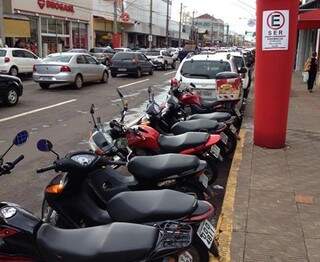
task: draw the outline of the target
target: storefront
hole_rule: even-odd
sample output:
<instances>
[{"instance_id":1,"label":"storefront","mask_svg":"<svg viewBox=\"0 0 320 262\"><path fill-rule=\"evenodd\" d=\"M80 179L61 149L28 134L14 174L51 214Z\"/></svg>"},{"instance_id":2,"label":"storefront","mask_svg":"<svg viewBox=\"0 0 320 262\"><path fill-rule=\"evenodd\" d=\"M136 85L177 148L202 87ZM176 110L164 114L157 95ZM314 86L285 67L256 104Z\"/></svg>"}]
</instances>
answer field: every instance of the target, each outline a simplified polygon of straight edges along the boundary
<instances>
[{"instance_id":1,"label":"storefront","mask_svg":"<svg viewBox=\"0 0 320 262\"><path fill-rule=\"evenodd\" d=\"M94 16L93 24L94 36L94 45L97 47L111 46L112 42L113 32L112 34L113 26L112 18L102 17L98 16Z\"/></svg>"},{"instance_id":2,"label":"storefront","mask_svg":"<svg viewBox=\"0 0 320 262\"><path fill-rule=\"evenodd\" d=\"M5 2L5 10L7 13L9 9L13 15L18 15L25 18L24 31L29 31L29 34L24 34L23 40L17 32L11 32L10 37L6 37L6 43L11 46L18 46L33 49L34 52L44 57L51 53L64 51L73 48L80 48L89 49L89 22L91 17L91 13L88 7L89 0L66 1L62 2L51 0L31 0L25 1L14 0ZM17 23L18 19L12 19L11 23ZM5 30L9 30L12 26L5 26Z\"/></svg>"}]
</instances>

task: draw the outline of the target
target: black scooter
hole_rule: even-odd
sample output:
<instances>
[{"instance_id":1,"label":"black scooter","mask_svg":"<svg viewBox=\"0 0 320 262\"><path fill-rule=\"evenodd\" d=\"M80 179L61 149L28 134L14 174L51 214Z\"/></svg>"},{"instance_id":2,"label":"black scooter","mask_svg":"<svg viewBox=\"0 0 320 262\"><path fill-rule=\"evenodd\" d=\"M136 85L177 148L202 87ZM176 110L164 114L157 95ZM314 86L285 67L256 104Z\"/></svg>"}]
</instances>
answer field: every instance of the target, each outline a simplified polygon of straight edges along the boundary
<instances>
[{"instance_id":1,"label":"black scooter","mask_svg":"<svg viewBox=\"0 0 320 262\"><path fill-rule=\"evenodd\" d=\"M169 221L155 224L151 226L126 223L113 223L106 226L98 226L89 228L73 229L63 229L57 228L40 220L33 215L16 204L2 202L0 205L0 261L29 261L27 262L50 261L54 262L63 261L69 262L74 261L120 261L124 262L145 261L155 261L159 262L172 261L185 261L192 253L200 262L207 260L202 260L201 251L198 246L193 244L193 230L191 226L187 224ZM14 161L3 164L3 158L14 145L21 145L27 141L28 133L25 130L17 135L9 149L0 157L0 176L10 174L15 165L23 159L22 155Z\"/></svg>"}]
</instances>

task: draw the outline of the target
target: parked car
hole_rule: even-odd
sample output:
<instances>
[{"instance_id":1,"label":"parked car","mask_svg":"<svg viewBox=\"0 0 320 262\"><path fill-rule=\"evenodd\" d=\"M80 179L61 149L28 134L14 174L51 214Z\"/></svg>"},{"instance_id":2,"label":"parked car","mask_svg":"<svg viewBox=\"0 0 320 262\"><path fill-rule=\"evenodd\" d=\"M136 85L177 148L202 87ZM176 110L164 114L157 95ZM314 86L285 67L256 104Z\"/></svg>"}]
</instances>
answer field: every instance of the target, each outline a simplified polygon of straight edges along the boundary
<instances>
[{"instance_id":1,"label":"parked car","mask_svg":"<svg viewBox=\"0 0 320 262\"><path fill-rule=\"evenodd\" d=\"M95 57L98 61L105 65L109 66L112 58L115 53L115 51L110 47L95 47L91 49L90 50L90 54Z\"/></svg>"},{"instance_id":2,"label":"parked car","mask_svg":"<svg viewBox=\"0 0 320 262\"><path fill-rule=\"evenodd\" d=\"M196 55L184 59L180 65L175 76L175 80L181 82L181 85L189 86L192 82L196 87L196 91L201 95L202 99L209 101L215 100L217 99L216 88L216 76L218 73L225 72L245 73L247 72L246 68L237 68L235 61L231 55L227 53L215 53L217 54Z\"/></svg>"},{"instance_id":3,"label":"parked car","mask_svg":"<svg viewBox=\"0 0 320 262\"><path fill-rule=\"evenodd\" d=\"M176 66L176 63L172 56L168 51L164 50L147 50L149 51L145 51L144 53L147 57L153 64L155 68L160 68L164 70L167 70L169 66L173 68L173 70Z\"/></svg>"},{"instance_id":4,"label":"parked car","mask_svg":"<svg viewBox=\"0 0 320 262\"><path fill-rule=\"evenodd\" d=\"M4 75L0 75L0 101L3 102L9 106L13 106L17 104L19 100L19 97L22 96L23 92L23 86L22 82L19 77Z\"/></svg>"},{"instance_id":5,"label":"parked car","mask_svg":"<svg viewBox=\"0 0 320 262\"><path fill-rule=\"evenodd\" d=\"M39 83L41 88L46 89L53 84L59 84L68 83L73 84L76 89L82 88L84 82L88 82L99 81L103 83L107 82L109 77L107 67L98 62L95 58L90 55L86 54L78 53L61 53L51 54L40 63L35 65L33 71L33 78L35 82Z\"/></svg>"},{"instance_id":6,"label":"parked car","mask_svg":"<svg viewBox=\"0 0 320 262\"><path fill-rule=\"evenodd\" d=\"M129 48L125 48L121 47L122 48L114 48L114 51L117 52L129 52L133 51Z\"/></svg>"},{"instance_id":7,"label":"parked car","mask_svg":"<svg viewBox=\"0 0 320 262\"><path fill-rule=\"evenodd\" d=\"M239 71L243 68L247 68L246 73L241 73L241 77L243 82L243 88L245 91L245 93L247 89L249 90L251 83L249 75L249 68L245 61L245 59L242 53L243 52L230 52L229 54L233 57L230 59L233 59L237 67L239 73Z\"/></svg>"},{"instance_id":8,"label":"parked car","mask_svg":"<svg viewBox=\"0 0 320 262\"><path fill-rule=\"evenodd\" d=\"M39 63L41 60L38 56L28 50L24 49L16 48L0 48L0 73L5 74L9 74L13 76L16 76L21 73L32 73L34 64Z\"/></svg>"},{"instance_id":9,"label":"parked car","mask_svg":"<svg viewBox=\"0 0 320 262\"><path fill-rule=\"evenodd\" d=\"M136 52L119 52L114 55L111 61L111 63L112 63L110 68L112 77L116 77L119 74L123 74L134 75L139 78L140 77L145 73L149 73L151 76L153 73L153 65L144 54Z\"/></svg>"},{"instance_id":10,"label":"parked car","mask_svg":"<svg viewBox=\"0 0 320 262\"><path fill-rule=\"evenodd\" d=\"M179 52L179 48L170 48L166 51L169 51L174 61L177 61L178 59Z\"/></svg>"},{"instance_id":11,"label":"parked car","mask_svg":"<svg viewBox=\"0 0 320 262\"><path fill-rule=\"evenodd\" d=\"M66 52L79 53L89 53L87 49L71 49Z\"/></svg>"}]
</instances>

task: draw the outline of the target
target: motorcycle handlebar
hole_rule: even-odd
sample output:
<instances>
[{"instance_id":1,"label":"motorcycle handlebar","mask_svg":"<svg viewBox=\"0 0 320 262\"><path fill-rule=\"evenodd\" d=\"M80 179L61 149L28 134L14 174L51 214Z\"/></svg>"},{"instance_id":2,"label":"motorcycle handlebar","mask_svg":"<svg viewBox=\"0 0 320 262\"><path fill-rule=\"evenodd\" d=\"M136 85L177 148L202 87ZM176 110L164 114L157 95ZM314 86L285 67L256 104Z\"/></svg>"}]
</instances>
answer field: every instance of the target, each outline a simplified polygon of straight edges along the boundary
<instances>
[{"instance_id":1,"label":"motorcycle handlebar","mask_svg":"<svg viewBox=\"0 0 320 262\"><path fill-rule=\"evenodd\" d=\"M121 161L114 161L108 160L107 163L109 165L113 165L126 166L127 164L127 162Z\"/></svg>"},{"instance_id":2,"label":"motorcycle handlebar","mask_svg":"<svg viewBox=\"0 0 320 262\"><path fill-rule=\"evenodd\" d=\"M13 167L18 164L18 163L24 159L24 155L20 155L17 159L12 162Z\"/></svg>"},{"instance_id":3,"label":"motorcycle handlebar","mask_svg":"<svg viewBox=\"0 0 320 262\"><path fill-rule=\"evenodd\" d=\"M37 174L47 172L51 170L55 170L56 166L54 165L44 168L37 169L37 171L35 172L39 173Z\"/></svg>"}]
</instances>

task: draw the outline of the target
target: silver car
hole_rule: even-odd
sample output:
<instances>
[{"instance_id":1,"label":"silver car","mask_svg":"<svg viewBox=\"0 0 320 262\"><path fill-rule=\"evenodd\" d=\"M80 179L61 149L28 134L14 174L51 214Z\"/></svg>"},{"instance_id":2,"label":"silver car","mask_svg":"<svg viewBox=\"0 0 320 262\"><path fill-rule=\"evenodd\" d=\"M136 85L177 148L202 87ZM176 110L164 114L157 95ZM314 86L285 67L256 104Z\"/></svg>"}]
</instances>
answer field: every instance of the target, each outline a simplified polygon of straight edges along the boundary
<instances>
[{"instance_id":1,"label":"silver car","mask_svg":"<svg viewBox=\"0 0 320 262\"><path fill-rule=\"evenodd\" d=\"M107 83L109 76L108 71L106 66L98 62L95 58L88 54L80 53L60 53L52 54L42 60L42 62L34 65L33 72L33 80L39 84L41 88L46 89L53 84L62 84L64 83L69 84L73 84L75 88L79 89L82 88L84 82L88 82L99 81L103 83Z\"/></svg>"}]
</instances>

